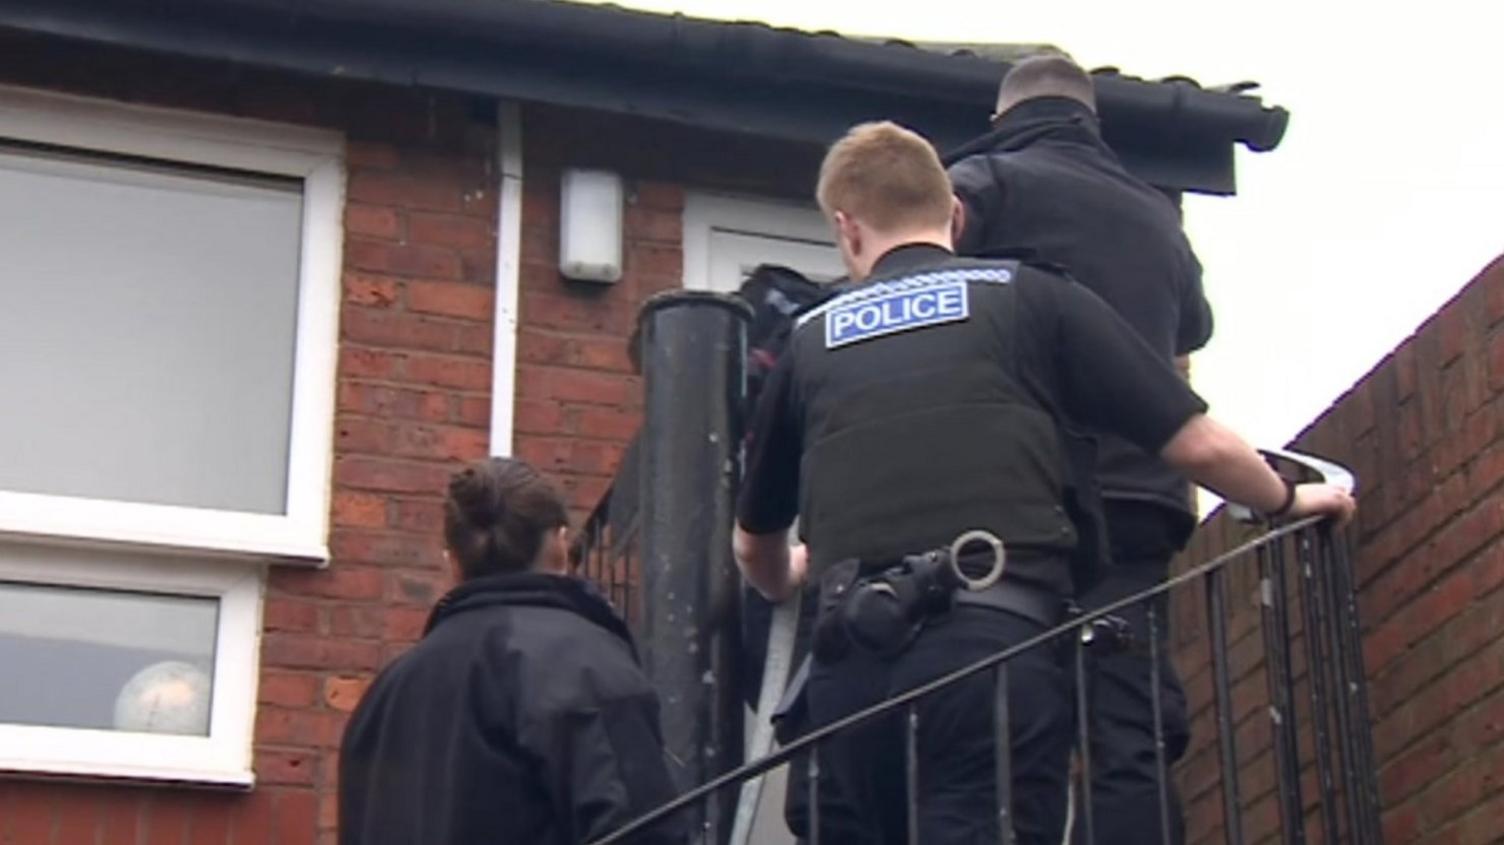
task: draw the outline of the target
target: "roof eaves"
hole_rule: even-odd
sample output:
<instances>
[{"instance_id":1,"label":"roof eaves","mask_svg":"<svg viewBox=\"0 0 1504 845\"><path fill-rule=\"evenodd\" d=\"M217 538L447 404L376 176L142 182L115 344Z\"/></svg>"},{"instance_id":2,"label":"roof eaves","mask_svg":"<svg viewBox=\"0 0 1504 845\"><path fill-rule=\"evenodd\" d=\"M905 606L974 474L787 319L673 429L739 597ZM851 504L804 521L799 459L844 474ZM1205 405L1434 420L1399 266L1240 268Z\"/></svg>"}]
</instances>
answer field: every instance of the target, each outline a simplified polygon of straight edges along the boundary
<instances>
[{"instance_id":1,"label":"roof eaves","mask_svg":"<svg viewBox=\"0 0 1504 845\"><path fill-rule=\"evenodd\" d=\"M920 45L889 39L879 43L746 21L724 22L569 2L529 0L153 0L152 11L116 0L9 0L0 7L0 25L186 55L215 56L240 61L522 98L564 98L561 102L691 121L707 120L759 134L824 142L834 121L906 115L943 137L982 130L1005 66L1004 45ZM1288 114L1236 89L1213 90L1182 79L1156 83L1107 71L1097 76L1099 107L1108 139L1128 152L1167 160L1194 157L1211 167L1189 184L1194 190L1231 191L1231 145L1266 151L1279 143ZM730 114L742 102L743 116Z\"/></svg>"}]
</instances>

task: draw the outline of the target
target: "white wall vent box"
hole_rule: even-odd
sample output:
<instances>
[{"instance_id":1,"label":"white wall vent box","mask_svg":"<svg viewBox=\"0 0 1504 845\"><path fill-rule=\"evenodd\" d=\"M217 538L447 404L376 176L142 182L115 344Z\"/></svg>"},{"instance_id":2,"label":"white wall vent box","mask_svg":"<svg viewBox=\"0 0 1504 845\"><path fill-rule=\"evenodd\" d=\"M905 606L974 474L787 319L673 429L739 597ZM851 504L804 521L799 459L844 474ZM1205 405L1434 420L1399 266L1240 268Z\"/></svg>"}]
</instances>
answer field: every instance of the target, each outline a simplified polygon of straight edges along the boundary
<instances>
[{"instance_id":1,"label":"white wall vent box","mask_svg":"<svg viewBox=\"0 0 1504 845\"><path fill-rule=\"evenodd\" d=\"M564 171L561 178L560 271L563 276L573 280L609 283L617 282L622 277L624 191L621 176L607 171L573 169Z\"/></svg>"}]
</instances>

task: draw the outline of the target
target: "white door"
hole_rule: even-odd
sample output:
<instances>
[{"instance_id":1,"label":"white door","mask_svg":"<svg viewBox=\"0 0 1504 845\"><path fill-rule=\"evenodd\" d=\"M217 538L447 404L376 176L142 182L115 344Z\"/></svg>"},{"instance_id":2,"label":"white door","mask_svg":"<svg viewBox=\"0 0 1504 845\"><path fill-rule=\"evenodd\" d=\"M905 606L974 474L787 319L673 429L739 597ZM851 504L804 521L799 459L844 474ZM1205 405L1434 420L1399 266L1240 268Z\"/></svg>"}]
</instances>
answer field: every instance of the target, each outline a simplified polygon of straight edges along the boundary
<instances>
[{"instance_id":1,"label":"white door","mask_svg":"<svg viewBox=\"0 0 1504 845\"><path fill-rule=\"evenodd\" d=\"M827 223L815 207L778 201L707 194L690 194L686 199L684 215L684 287L731 294L757 265L765 263L787 266L816 281L829 281L845 275Z\"/></svg>"}]
</instances>

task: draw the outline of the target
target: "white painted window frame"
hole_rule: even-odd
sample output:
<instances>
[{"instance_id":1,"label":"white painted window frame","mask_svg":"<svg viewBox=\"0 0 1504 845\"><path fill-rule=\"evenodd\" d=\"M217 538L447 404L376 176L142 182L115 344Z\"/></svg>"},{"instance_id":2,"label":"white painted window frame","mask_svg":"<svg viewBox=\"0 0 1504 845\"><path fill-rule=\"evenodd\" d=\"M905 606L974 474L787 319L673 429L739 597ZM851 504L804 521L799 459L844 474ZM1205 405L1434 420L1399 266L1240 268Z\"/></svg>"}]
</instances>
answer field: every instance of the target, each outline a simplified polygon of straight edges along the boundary
<instances>
[{"instance_id":1,"label":"white painted window frame","mask_svg":"<svg viewBox=\"0 0 1504 845\"><path fill-rule=\"evenodd\" d=\"M702 291L710 287L711 242L715 232L781 238L827 247L830 243L829 224L817 209L791 201L713 193L691 192L686 195L683 216L683 288ZM811 239L811 232L823 232L823 240Z\"/></svg>"},{"instance_id":2,"label":"white painted window frame","mask_svg":"<svg viewBox=\"0 0 1504 845\"><path fill-rule=\"evenodd\" d=\"M257 698L259 639L264 583L262 567L240 563L188 566L158 554L111 552L80 562L78 553L54 547L0 544L0 581L210 597L219 599L209 734L202 737L0 723L0 771L165 781L248 787L254 783L252 764L255 707ZM5 683L38 683L38 678L8 678Z\"/></svg>"},{"instance_id":3,"label":"white painted window frame","mask_svg":"<svg viewBox=\"0 0 1504 845\"><path fill-rule=\"evenodd\" d=\"M132 105L0 86L0 138L297 178L304 184L294 378L285 515L0 491L0 536L122 544L129 548L151 547L210 555L322 565L327 561L345 180L342 136L336 132Z\"/></svg>"}]
</instances>

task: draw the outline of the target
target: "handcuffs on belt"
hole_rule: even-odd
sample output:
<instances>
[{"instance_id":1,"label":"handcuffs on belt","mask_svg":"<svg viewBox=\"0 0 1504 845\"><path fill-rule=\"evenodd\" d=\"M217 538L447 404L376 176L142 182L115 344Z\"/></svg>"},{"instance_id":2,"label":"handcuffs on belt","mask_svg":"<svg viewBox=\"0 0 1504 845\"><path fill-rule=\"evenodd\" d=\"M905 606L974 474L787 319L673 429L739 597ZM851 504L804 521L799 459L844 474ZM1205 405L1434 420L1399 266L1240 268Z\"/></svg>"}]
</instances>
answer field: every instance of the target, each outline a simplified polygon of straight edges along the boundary
<instances>
[{"instance_id":1,"label":"handcuffs on belt","mask_svg":"<svg viewBox=\"0 0 1504 845\"><path fill-rule=\"evenodd\" d=\"M837 562L822 579L813 647L815 657L825 663L842 659L853 645L885 658L907 649L928 621L950 610L959 592L983 592L998 583L1006 570L1007 556L1002 541L987 530L974 530L963 533L947 547L901 558L897 564L874 571L857 560ZM1080 629L1081 643L1096 646L1095 651L1106 654L1140 650L1126 620L1109 614ZM1082 615L1081 609L1069 603L1061 623Z\"/></svg>"},{"instance_id":2,"label":"handcuffs on belt","mask_svg":"<svg viewBox=\"0 0 1504 845\"><path fill-rule=\"evenodd\" d=\"M833 564L821 580L820 605L812 647L817 660L828 662L841 659L853 645L882 656L890 656L902 651L913 641L928 620L950 608L957 591L983 591L997 583L1006 569L1006 554L1002 541L990 532L977 529L963 533L947 547L901 558L897 564L867 574L860 560L848 560ZM990 552L990 565L984 558ZM978 552L985 556L979 562Z\"/></svg>"},{"instance_id":3,"label":"handcuffs on belt","mask_svg":"<svg viewBox=\"0 0 1504 845\"><path fill-rule=\"evenodd\" d=\"M821 578L817 613L811 648L771 716L779 742L789 743L807 727L806 689L813 660L827 664L841 661L854 645L888 658L907 649L929 620L951 608L958 590L980 592L998 584L1008 563L1002 541L988 531L966 531L947 547L901 558L897 564L867 575L860 560L851 559L832 564ZM1080 642L1118 651L1133 648L1133 634L1123 618L1108 615L1080 629ZM992 553L992 564L979 573L973 567L977 557L964 554L979 545ZM1080 608L1067 605L1066 619L1082 616ZM1072 638L1066 637L1057 646L1068 647Z\"/></svg>"}]
</instances>

